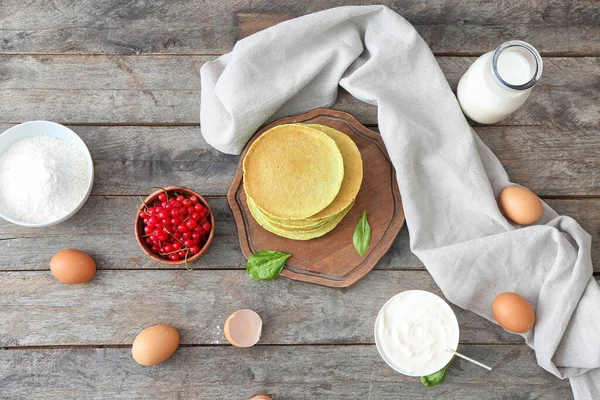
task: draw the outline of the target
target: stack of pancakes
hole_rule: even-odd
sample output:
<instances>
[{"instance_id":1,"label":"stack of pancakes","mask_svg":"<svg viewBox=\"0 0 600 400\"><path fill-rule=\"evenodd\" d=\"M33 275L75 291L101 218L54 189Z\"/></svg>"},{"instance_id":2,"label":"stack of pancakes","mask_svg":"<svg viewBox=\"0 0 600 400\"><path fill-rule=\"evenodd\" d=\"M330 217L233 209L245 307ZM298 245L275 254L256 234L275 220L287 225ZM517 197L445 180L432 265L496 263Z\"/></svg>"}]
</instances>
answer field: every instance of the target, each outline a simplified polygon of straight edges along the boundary
<instances>
[{"instance_id":1,"label":"stack of pancakes","mask_svg":"<svg viewBox=\"0 0 600 400\"><path fill-rule=\"evenodd\" d=\"M361 186L363 174L363 167L361 155L354 141L344 133L326 126L313 124L288 124L276 126L264 133L252 144L245 157L243 165L244 177L244 187L250 212L257 222L265 229L280 236L297 240L307 240L319 237L333 230L350 210Z\"/></svg>"}]
</instances>

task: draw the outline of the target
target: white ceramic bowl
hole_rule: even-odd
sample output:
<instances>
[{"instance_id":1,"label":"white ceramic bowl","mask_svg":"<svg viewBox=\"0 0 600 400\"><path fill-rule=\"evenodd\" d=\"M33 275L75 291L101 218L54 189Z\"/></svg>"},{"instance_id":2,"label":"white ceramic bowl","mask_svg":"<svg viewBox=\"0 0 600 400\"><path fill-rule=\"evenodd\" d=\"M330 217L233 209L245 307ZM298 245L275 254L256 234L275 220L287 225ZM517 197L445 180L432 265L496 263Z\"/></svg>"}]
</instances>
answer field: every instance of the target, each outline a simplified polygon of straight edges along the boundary
<instances>
[{"instance_id":1,"label":"white ceramic bowl","mask_svg":"<svg viewBox=\"0 0 600 400\"><path fill-rule=\"evenodd\" d=\"M398 293L387 301L381 308L375 321L374 334L376 346L379 353L383 360L394 370L404 375L415 377L426 376L434 373L440 370L444 367L451 361L453 354L447 351L447 357L443 357L440 361L439 365L431 365L429 369L421 372L417 374L408 372L393 364L386 355L377 339L378 338L377 329L379 322L382 317L383 311L390 302L400 296L410 293L417 292L422 295L426 296L443 308L450 312L453 318L452 319L453 329L456 330L456 340L453 344L453 350L456 350L458 346L460 333L458 322L455 313L448 304L440 297L430 292L421 290L409 290Z\"/></svg>"},{"instance_id":2,"label":"white ceramic bowl","mask_svg":"<svg viewBox=\"0 0 600 400\"><path fill-rule=\"evenodd\" d=\"M71 211L57 220L44 223L29 223L15 219L0 210L0 217L11 223L22 226L31 227L45 227L58 224L72 217L86 202L91 192L94 178L94 170L92 158L87 147L81 138L74 132L68 128L57 123L46 121L30 121L15 126L0 134L0 155L4 153L15 142L23 138L44 135L54 137L69 142L81 150L87 160L88 168L88 177L87 186L85 194Z\"/></svg>"}]
</instances>

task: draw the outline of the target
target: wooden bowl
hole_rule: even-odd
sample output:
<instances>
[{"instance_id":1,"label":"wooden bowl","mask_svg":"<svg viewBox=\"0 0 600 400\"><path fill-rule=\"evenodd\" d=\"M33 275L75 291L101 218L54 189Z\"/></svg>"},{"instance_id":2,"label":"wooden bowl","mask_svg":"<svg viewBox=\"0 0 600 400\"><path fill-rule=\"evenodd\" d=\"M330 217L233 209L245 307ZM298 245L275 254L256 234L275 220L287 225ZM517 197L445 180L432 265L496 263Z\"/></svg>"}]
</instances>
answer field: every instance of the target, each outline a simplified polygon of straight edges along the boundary
<instances>
[{"instance_id":1,"label":"wooden bowl","mask_svg":"<svg viewBox=\"0 0 600 400\"><path fill-rule=\"evenodd\" d=\"M201 257L206 251L210 245L213 239L215 231L215 219L214 214L209 204L203 196L188 188L176 186L170 186L156 191L147 197L144 201L145 204L153 204L157 199L159 194L166 191L170 195L176 192L177 193L188 197L193 195L198 197L200 203L208 209L209 213L209 220L211 224L211 229L208 238L206 242L197 254L193 255L187 257L187 262L189 263L194 261ZM144 234L143 229L143 219L139 216L141 209L136 213L135 228L136 240L145 254L153 260L163 264L175 266L185 264L186 260L184 259L176 261L167 260L158 255L153 253L143 239Z\"/></svg>"}]
</instances>

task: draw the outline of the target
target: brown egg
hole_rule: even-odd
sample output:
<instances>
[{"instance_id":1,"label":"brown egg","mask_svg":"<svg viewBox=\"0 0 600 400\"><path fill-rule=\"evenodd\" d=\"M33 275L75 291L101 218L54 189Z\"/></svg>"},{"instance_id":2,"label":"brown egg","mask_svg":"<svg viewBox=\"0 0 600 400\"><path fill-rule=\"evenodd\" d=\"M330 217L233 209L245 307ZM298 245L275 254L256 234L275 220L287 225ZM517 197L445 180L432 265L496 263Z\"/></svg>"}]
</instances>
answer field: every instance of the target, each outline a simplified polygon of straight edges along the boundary
<instances>
[{"instance_id":1,"label":"brown egg","mask_svg":"<svg viewBox=\"0 0 600 400\"><path fill-rule=\"evenodd\" d=\"M512 332L523 333L529 330L534 326L535 320L535 314L533 309L528 301L517 293L509 292L505 292L496 297L492 305L492 313L497 322L505 329Z\"/></svg>"},{"instance_id":2,"label":"brown egg","mask_svg":"<svg viewBox=\"0 0 600 400\"><path fill-rule=\"evenodd\" d=\"M159 324L147 328L140 332L133 342L132 351L132 356L136 362L144 366L152 366L162 363L174 354L178 347L180 342L180 337L176 329L166 324Z\"/></svg>"},{"instance_id":3,"label":"brown egg","mask_svg":"<svg viewBox=\"0 0 600 400\"><path fill-rule=\"evenodd\" d=\"M269 396L265 395L256 395L250 400L273 400L273 398Z\"/></svg>"},{"instance_id":4,"label":"brown egg","mask_svg":"<svg viewBox=\"0 0 600 400\"><path fill-rule=\"evenodd\" d=\"M92 258L87 254L78 250L68 249L59 252L53 256L50 262L50 269L55 278L65 283L72 284L77 284L90 281L94 276L96 272L96 264Z\"/></svg>"},{"instance_id":5,"label":"brown egg","mask_svg":"<svg viewBox=\"0 0 600 400\"><path fill-rule=\"evenodd\" d=\"M538 197L531 190L518 186L509 186L500 193L499 200L499 206L504 215L516 223L522 225L528 225L533 224L539 220L543 213L542 203Z\"/></svg>"},{"instance_id":6,"label":"brown egg","mask_svg":"<svg viewBox=\"0 0 600 400\"><path fill-rule=\"evenodd\" d=\"M237 347L250 347L254 345L259 341L262 329L262 321L259 315L254 311L247 309L242 309L231 314L227 319L224 326L224 333L229 343Z\"/></svg>"}]
</instances>

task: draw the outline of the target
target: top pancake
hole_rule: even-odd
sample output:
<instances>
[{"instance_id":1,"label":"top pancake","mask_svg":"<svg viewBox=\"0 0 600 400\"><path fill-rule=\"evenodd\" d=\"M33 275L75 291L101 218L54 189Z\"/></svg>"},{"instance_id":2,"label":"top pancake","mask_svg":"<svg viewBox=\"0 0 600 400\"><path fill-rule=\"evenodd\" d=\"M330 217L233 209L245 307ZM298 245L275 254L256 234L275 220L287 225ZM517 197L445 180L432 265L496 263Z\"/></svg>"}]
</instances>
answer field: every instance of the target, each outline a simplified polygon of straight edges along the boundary
<instances>
[{"instance_id":1,"label":"top pancake","mask_svg":"<svg viewBox=\"0 0 600 400\"><path fill-rule=\"evenodd\" d=\"M250 147L244 159L243 166L245 191L259 208L272 217L285 219L303 219L317 214L333 202L340 190L344 177L344 160L336 142L323 132L301 125L288 124L274 127L261 135Z\"/></svg>"}]
</instances>

